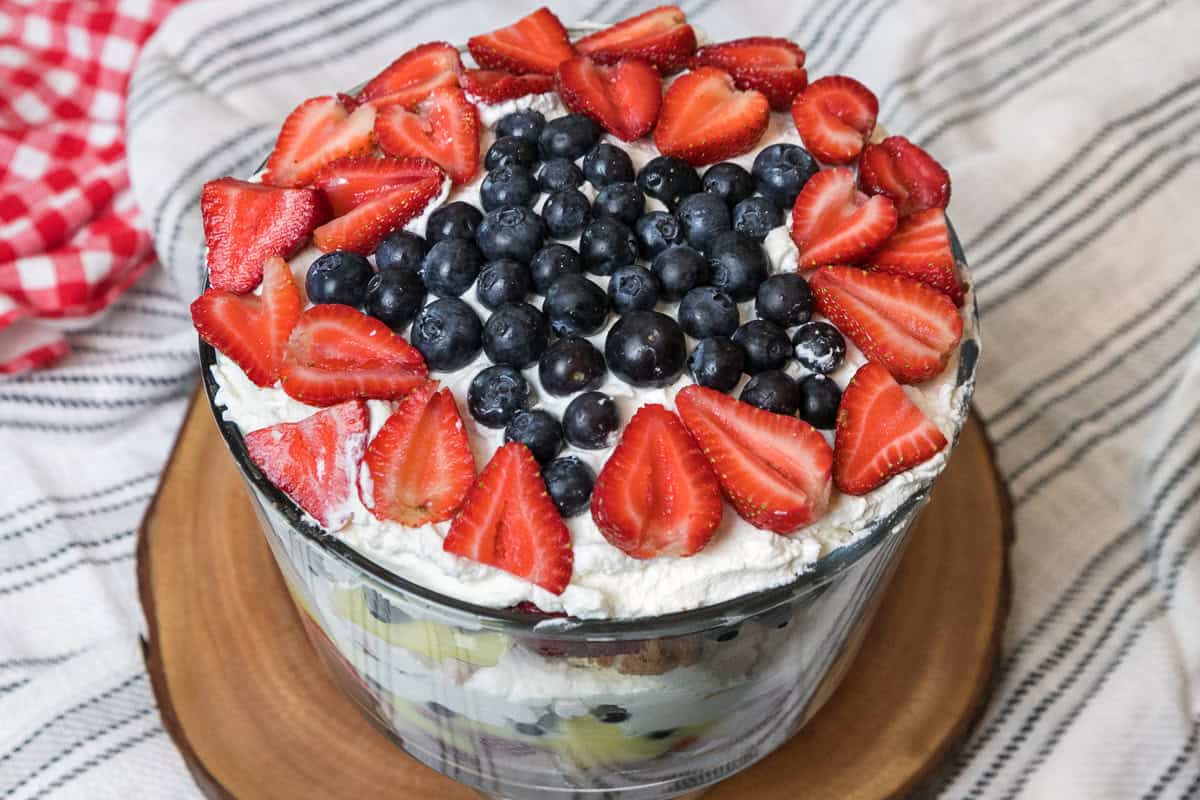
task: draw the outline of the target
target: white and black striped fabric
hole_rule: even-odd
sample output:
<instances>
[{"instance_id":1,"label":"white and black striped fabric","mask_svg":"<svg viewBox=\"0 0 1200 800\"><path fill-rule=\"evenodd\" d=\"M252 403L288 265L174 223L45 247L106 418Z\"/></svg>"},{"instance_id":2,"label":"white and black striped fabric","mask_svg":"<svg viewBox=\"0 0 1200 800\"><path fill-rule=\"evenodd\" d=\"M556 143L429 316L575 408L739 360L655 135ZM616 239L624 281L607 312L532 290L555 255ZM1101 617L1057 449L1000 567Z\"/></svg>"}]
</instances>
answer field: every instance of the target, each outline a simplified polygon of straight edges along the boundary
<instances>
[{"instance_id":1,"label":"white and black striped fabric","mask_svg":"<svg viewBox=\"0 0 1200 800\"><path fill-rule=\"evenodd\" d=\"M976 399L1015 499L1014 608L994 698L980 726L931 791L958 798L1179 798L1200 796L1200 225L1195 224L1200 171L1200 5L1192 0L808 0L691 1L680 4L713 38L788 34L808 51L810 76L849 72L877 90L883 124L933 151L954 176L953 218L975 271L986 343ZM147 46L131 86L128 111L130 160L135 192L163 264L93 327L70 334L74 354L60 368L0 382L0 445L6 467L0 501L0 797L191 797L197 795L159 723L136 643L143 624L134 591L134 532L152 492L196 376L195 342L185 310L203 273L198 191L206 179L252 173L267 153L283 117L299 100L358 84L411 45L433 39L456 40L511 21L532 7L509 0L275 0L254 5L230 1L185 3ZM563 19L616 20L653 4L593 0L552 5Z\"/></svg>"}]
</instances>

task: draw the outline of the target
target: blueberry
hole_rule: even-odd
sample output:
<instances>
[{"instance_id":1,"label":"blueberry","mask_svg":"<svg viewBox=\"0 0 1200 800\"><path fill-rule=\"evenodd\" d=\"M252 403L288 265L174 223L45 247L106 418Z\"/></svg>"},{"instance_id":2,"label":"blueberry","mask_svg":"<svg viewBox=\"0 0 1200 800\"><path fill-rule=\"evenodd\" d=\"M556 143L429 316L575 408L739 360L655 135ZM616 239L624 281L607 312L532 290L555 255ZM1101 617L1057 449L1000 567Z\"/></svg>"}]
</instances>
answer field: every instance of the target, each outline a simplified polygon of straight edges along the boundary
<instances>
[{"instance_id":1,"label":"blueberry","mask_svg":"<svg viewBox=\"0 0 1200 800\"><path fill-rule=\"evenodd\" d=\"M783 213L767 198L760 196L753 196L738 203L733 210L733 226L735 230L759 242L763 241L771 230L782 225L784 221Z\"/></svg>"},{"instance_id":2,"label":"blueberry","mask_svg":"<svg viewBox=\"0 0 1200 800\"><path fill-rule=\"evenodd\" d=\"M493 365L484 369L473 378L468 389L467 403L471 414L482 425L489 428L504 428L516 413L527 408L530 403L530 387L520 371L508 365Z\"/></svg>"},{"instance_id":3,"label":"blueberry","mask_svg":"<svg viewBox=\"0 0 1200 800\"><path fill-rule=\"evenodd\" d=\"M697 384L725 392L731 391L740 380L744 365L744 354L740 346L729 338L721 336L702 339L694 348L689 359L689 371L693 380Z\"/></svg>"},{"instance_id":4,"label":"blueberry","mask_svg":"<svg viewBox=\"0 0 1200 800\"><path fill-rule=\"evenodd\" d=\"M584 228L580 241L580 252L588 271L598 275L610 275L619 267L630 265L636 260L638 249L636 237L626 225L610 216L593 220Z\"/></svg>"},{"instance_id":5,"label":"blueberry","mask_svg":"<svg viewBox=\"0 0 1200 800\"><path fill-rule=\"evenodd\" d=\"M542 468L542 476L548 493L563 517L569 517L580 513L588 508L592 491L595 481L595 475L591 468L577 457L570 456L556 459Z\"/></svg>"},{"instance_id":6,"label":"blueberry","mask_svg":"<svg viewBox=\"0 0 1200 800\"><path fill-rule=\"evenodd\" d=\"M521 722L515 722L514 727L515 731L526 736L541 736L545 734L545 730L536 724Z\"/></svg>"},{"instance_id":7,"label":"blueberry","mask_svg":"<svg viewBox=\"0 0 1200 800\"><path fill-rule=\"evenodd\" d=\"M791 344L786 332L781 326L767 320L757 319L741 325L732 336L733 341L741 346L745 355L744 371L752 375L765 371L781 369L792 355Z\"/></svg>"},{"instance_id":8,"label":"blueberry","mask_svg":"<svg viewBox=\"0 0 1200 800\"><path fill-rule=\"evenodd\" d=\"M539 136L540 149L544 158L560 157L575 160L586 154L599 141L600 129L592 119L582 114L569 114L547 122Z\"/></svg>"},{"instance_id":9,"label":"blueberry","mask_svg":"<svg viewBox=\"0 0 1200 800\"><path fill-rule=\"evenodd\" d=\"M424 307L415 317L410 334L410 342L423 356L430 370L452 371L467 365L475 358L482 346L482 324L470 306L459 298L451 297L437 300Z\"/></svg>"},{"instance_id":10,"label":"blueberry","mask_svg":"<svg viewBox=\"0 0 1200 800\"><path fill-rule=\"evenodd\" d=\"M563 336L550 345L539 359L538 372L542 388L551 395L564 396L597 388L603 380L606 368L603 356L588 340L578 336Z\"/></svg>"},{"instance_id":11,"label":"blueberry","mask_svg":"<svg viewBox=\"0 0 1200 800\"><path fill-rule=\"evenodd\" d=\"M549 463L563 448L563 433L561 424L550 414L543 410L535 409L527 411L518 411L506 427L504 437L506 442L519 442L529 448L535 459L542 464Z\"/></svg>"},{"instance_id":12,"label":"blueberry","mask_svg":"<svg viewBox=\"0 0 1200 800\"><path fill-rule=\"evenodd\" d=\"M634 165L629 155L618 146L605 142L601 142L588 152L583 161L583 172L589 182L597 189L615 182L632 182L635 177Z\"/></svg>"},{"instance_id":13,"label":"blueberry","mask_svg":"<svg viewBox=\"0 0 1200 800\"><path fill-rule=\"evenodd\" d=\"M539 193L538 186L528 168L519 164L508 164L495 168L484 177L480 187L480 197L483 207L487 211L506 206L531 206Z\"/></svg>"},{"instance_id":14,"label":"blueberry","mask_svg":"<svg viewBox=\"0 0 1200 800\"><path fill-rule=\"evenodd\" d=\"M485 157L485 168L490 171L504 165L515 164L531 169L538 160L538 152L536 143L524 138L510 135L497 138L489 148Z\"/></svg>"},{"instance_id":15,"label":"blueberry","mask_svg":"<svg viewBox=\"0 0 1200 800\"><path fill-rule=\"evenodd\" d=\"M482 212L474 206L461 201L456 201L447 204L431 213L427 222L426 237L431 244L446 239L474 239L483 218Z\"/></svg>"},{"instance_id":16,"label":"blueberry","mask_svg":"<svg viewBox=\"0 0 1200 800\"><path fill-rule=\"evenodd\" d=\"M335 303L358 307L363 301L367 285L374 273L372 266L365 257L349 251L336 250L319 256L308 268L305 285L307 296L312 303Z\"/></svg>"},{"instance_id":17,"label":"blueberry","mask_svg":"<svg viewBox=\"0 0 1200 800\"><path fill-rule=\"evenodd\" d=\"M703 286L690 290L680 302L677 315L681 326L686 333L696 339L702 339L715 336L731 336L738 327L740 318L738 306L728 294L710 286Z\"/></svg>"},{"instance_id":18,"label":"blueberry","mask_svg":"<svg viewBox=\"0 0 1200 800\"><path fill-rule=\"evenodd\" d=\"M426 296L426 289L417 273L408 270L392 269L377 274L371 278L367 285L364 304L367 313L385 323L392 329L398 331L409 323L424 304Z\"/></svg>"},{"instance_id":19,"label":"blueberry","mask_svg":"<svg viewBox=\"0 0 1200 800\"><path fill-rule=\"evenodd\" d=\"M574 237L582 231L591 214L591 209L587 196L577 189L567 189L549 194L541 210L542 216L550 236L561 239Z\"/></svg>"},{"instance_id":20,"label":"blueberry","mask_svg":"<svg viewBox=\"0 0 1200 800\"><path fill-rule=\"evenodd\" d=\"M544 116L538 111L530 109L524 109L507 114L498 121L495 128L496 137L514 136L532 142L536 144L546 123Z\"/></svg>"},{"instance_id":21,"label":"blueberry","mask_svg":"<svg viewBox=\"0 0 1200 800\"><path fill-rule=\"evenodd\" d=\"M753 177L742 167L732 162L723 162L711 166L705 173L702 180L704 191L718 196L731 208L754 193L755 186Z\"/></svg>"},{"instance_id":22,"label":"blueberry","mask_svg":"<svg viewBox=\"0 0 1200 800\"><path fill-rule=\"evenodd\" d=\"M606 723L618 723L623 722L629 719L631 715L627 710L619 706L613 705L600 705L591 709L590 713L600 721Z\"/></svg>"},{"instance_id":23,"label":"blueberry","mask_svg":"<svg viewBox=\"0 0 1200 800\"><path fill-rule=\"evenodd\" d=\"M640 217L634 225L635 234L639 242L641 255L649 260L670 246L684 244L685 240L677 219L670 213L663 211L651 211Z\"/></svg>"},{"instance_id":24,"label":"blueberry","mask_svg":"<svg viewBox=\"0 0 1200 800\"><path fill-rule=\"evenodd\" d=\"M424 260L422 271L422 278L429 292L439 297L456 297L462 295L475 281L484 263L484 257L472 241L461 239L451 239L438 242L431 247Z\"/></svg>"},{"instance_id":25,"label":"blueberry","mask_svg":"<svg viewBox=\"0 0 1200 800\"><path fill-rule=\"evenodd\" d=\"M784 327L793 327L808 321L811 316L814 302L811 290L806 280L796 273L782 273L770 277L760 285L756 295L755 308L758 317L774 322Z\"/></svg>"},{"instance_id":26,"label":"blueberry","mask_svg":"<svg viewBox=\"0 0 1200 800\"><path fill-rule=\"evenodd\" d=\"M589 336L599 332L607 320L610 305L607 293L599 286L582 275L569 274L561 277L552 284L546 292L542 309L554 331L559 335Z\"/></svg>"},{"instance_id":27,"label":"blueberry","mask_svg":"<svg viewBox=\"0 0 1200 800\"><path fill-rule=\"evenodd\" d=\"M795 355L800 364L814 372L828 374L837 369L841 364L845 354L846 346L844 338L832 324L824 321L813 321L802 325L795 331L792 340Z\"/></svg>"},{"instance_id":28,"label":"blueberry","mask_svg":"<svg viewBox=\"0 0 1200 800\"><path fill-rule=\"evenodd\" d=\"M457 716L456 712L449 708L441 704L434 701L427 702L427 707L436 714L443 717L452 718Z\"/></svg>"},{"instance_id":29,"label":"blueberry","mask_svg":"<svg viewBox=\"0 0 1200 800\"><path fill-rule=\"evenodd\" d=\"M637 183L645 194L658 200L667 206L668 210L674 211L682 198L703 191L703 186L699 176L691 165L681 159L671 156L658 156L647 163L638 174Z\"/></svg>"},{"instance_id":30,"label":"blueberry","mask_svg":"<svg viewBox=\"0 0 1200 800\"><path fill-rule=\"evenodd\" d=\"M652 731L646 734L646 738L652 740L664 740L669 738L676 733L676 729L663 729Z\"/></svg>"},{"instance_id":31,"label":"blueberry","mask_svg":"<svg viewBox=\"0 0 1200 800\"><path fill-rule=\"evenodd\" d=\"M605 356L609 367L619 378L632 385L642 387L661 387L672 383L682 373L687 354L683 332L674 320L662 313L651 311L635 311L621 317L609 331L605 345Z\"/></svg>"},{"instance_id":32,"label":"blueberry","mask_svg":"<svg viewBox=\"0 0 1200 800\"><path fill-rule=\"evenodd\" d=\"M578 188L584 183L585 177L582 171L573 161L563 158L556 158L545 161L537 176L538 184L544 192L555 192Z\"/></svg>"},{"instance_id":33,"label":"blueberry","mask_svg":"<svg viewBox=\"0 0 1200 800\"><path fill-rule=\"evenodd\" d=\"M772 370L759 373L750 379L740 394L740 400L762 409L776 413L794 416L799 406L799 390L795 381L782 370Z\"/></svg>"},{"instance_id":34,"label":"blueberry","mask_svg":"<svg viewBox=\"0 0 1200 800\"><path fill-rule=\"evenodd\" d=\"M367 609L371 616L384 623L403 622L408 617L397 607L392 605L386 596L370 587L363 586L362 590Z\"/></svg>"},{"instance_id":35,"label":"blueberry","mask_svg":"<svg viewBox=\"0 0 1200 800\"><path fill-rule=\"evenodd\" d=\"M727 293L738 303L754 298L761 284L767 279L769 272L769 262L761 244L735 231L725 231L714 237L708 245L709 282L715 287Z\"/></svg>"},{"instance_id":36,"label":"blueberry","mask_svg":"<svg viewBox=\"0 0 1200 800\"><path fill-rule=\"evenodd\" d=\"M645 211L645 199L641 190L633 182L617 182L608 184L599 191L593 203L593 214L597 217L611 217L619 220L632 228Z\"/></svg>"},{"instance_id":37,"label":"blueberry","mask_svg":"<svg viewBox=\"0 0 1200 800\"><path fill-rule=\"evenodd\" d=\"M592 450L607 448L615 444L619 423L619 414L615 402L607 395L597 391L588 391L574 398L568 405L563 414L563 424L566 440L575 447Z\"/></svg>"},{"instance_id":38,"label":"blueberry","mask_svg":"<svg viewBox=\"0 0 1200 800\"><path fill-rule=\"evenodd\" d=\"M607 290L613 309L618 313L640 310L652 310L658 301L659 283L656 277L643 267L636 266L620 267L610 278Z\"/></svg>"},{"instance_id":39,"label":"blueberry","mask_svg":"<svg viewBox=\"0 0 1200 800\"><path fill-rule=\"evenodd\" d=\"M679 300L692 289L708 280L708 265L704 256L694 249L685 245L676 245L663 250L653 261L651 268L660 283L662 299L669 301Z\"/></svg>"},{"instance_id":40,"label":"blueberry","mask_svg":"<svg viewBox=\"0 0 1200 800\"><path fill-rule=\"evenodd\" d=\"M790 209L803 186L819 169L817 162L804 148L793 144L781 143L766 147L756 156L751 169L758 191L778 207Z\"/></svg>"},{"instance_id":41,"label":"blueberry","mask_svg":"<svg viewBox=\"0 0 1200 800\"><path fill-rule=\"evenodd\" d=\"M507 303L522 302L533 287L529 267L510 259L503 259L486 264L479 275L476 286L476 296L487 309L493 310Z\"/></svg>"},{"instance_id":42,"label":"blueberry","mask_svg":"<svg viewBox=\"0 0 1200 800\"><path fill-rule=\"evenodd\" d=\"M503 364L522 369L536 362L546 349L549 336L549 327L544 314L531 305L524 303L513 303L499 307L484 324L482 336L483 349L492 363Z\"/></svg>"},{"instance_id":43,"label":"blueberry","mask_svg":"<svg viewBox=\"0 0 1200 800\"><path fill-rule=\"evenodd\" d=\"M842 392L832 378L821 374L811 374L799 380L799 416L815 428L829 430L835 428L839 406Z\"/></svg>"},{"instance_id":44,"label":"blueberry","mask_svg":"<svg viewBox=\"0 0 1200 800\"><path fill-rule=\"evenodd\" d=\"M552 284L561 277L568 274L582 274L584 270L583 260L577 251L567 245L559 243L551 243L539 250L530 262L530 267L534 292L544 295Z\"/></svg>"},{"instance_id":45,"label":"blueberry","mask_svg":"<svg viewBox=\"0 0 1200 800\"><path fill-rule=\"evenodd\" d=\"M541 218L528 208L520 206L513 206L490 211L482 220L475 235L476 243L489 262L507 257L526 264L542 246L546 232Z\"/></svg>"},{"instance_id":46,"label":"blueberry","mask_svg":"<svg viewBox=\"0 0 1200 800\"><path fill-rule=\"evenodd\" d=\"M385 237L375 250L375 258L376 268L381 271L396 269L418 272L429 246L425 239L408 231L397 230Z\"/></svg>"},{"instance_id":47,"label":"blueberry","mask_svg":"<svg viewBox=\"0 0 1200 800\"><path fill-rule=\"evenodd\" d=\"M720 233L732 230L732 223L729 207L717 196L703 191L684 198L679 204L675 212L687 243L697 250L704 250L712 239Z\"/></svg>"}]
</instances>

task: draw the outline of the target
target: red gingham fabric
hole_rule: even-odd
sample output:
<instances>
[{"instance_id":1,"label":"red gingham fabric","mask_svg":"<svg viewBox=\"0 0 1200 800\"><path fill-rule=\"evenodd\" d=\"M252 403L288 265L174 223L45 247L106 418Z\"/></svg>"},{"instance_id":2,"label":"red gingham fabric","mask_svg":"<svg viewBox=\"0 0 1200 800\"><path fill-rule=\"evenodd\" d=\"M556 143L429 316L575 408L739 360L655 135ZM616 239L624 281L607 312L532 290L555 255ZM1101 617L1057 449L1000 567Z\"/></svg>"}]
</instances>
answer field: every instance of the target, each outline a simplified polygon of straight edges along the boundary
<instances>
[{"instance_id":1,"label":"red gingham fabric","mask_svg":"<svg viewBox=\"0 0 1200 800\"><path fill-rule=\"evenodd\" d=\"M150 236L140 225L126 169L124 142L125 91L140 48L177 0L35 0L27 3L0 3L0 373L11 373L46 365L67 354L66 342L53 326L16 325L20 320L78 317L102 310L155 261Z\"/></svg>"}]
</instances>

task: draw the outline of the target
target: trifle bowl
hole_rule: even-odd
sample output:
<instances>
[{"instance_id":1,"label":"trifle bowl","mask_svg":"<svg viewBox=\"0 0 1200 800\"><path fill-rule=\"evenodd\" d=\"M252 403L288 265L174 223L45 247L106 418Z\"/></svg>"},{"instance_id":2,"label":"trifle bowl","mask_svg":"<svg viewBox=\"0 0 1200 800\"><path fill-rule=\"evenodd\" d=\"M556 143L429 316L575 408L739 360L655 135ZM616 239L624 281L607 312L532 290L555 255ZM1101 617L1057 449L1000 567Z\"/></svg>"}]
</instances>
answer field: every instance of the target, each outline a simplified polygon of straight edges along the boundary
<instances>
[{"instance_id":1,"label":"trifle bowl","mask_svg":"<svg viewBox=\"0 0 1200 800\"><path fill-rule=\"evenodd\" d=\"M913 526L969 412L979 348L977 314L962 251L947 221L942 223L957 292L961 334L933 374L906 392L913 414L934 419L943 444L913 464L897 449L875 486L825 492L814 518L783 533L759 516L753 526L732 478L713 463L726 499L709 543L683 553L633 553L615 544L603 515L561 505L575 565L568 584L553 591L523 583L502 555L479 564L441 551L465 510L416 528L379 517L362 461L366 438L377 438L402 402L399 395L356 394L369 416L369 431L299 479L247 448L247 434L283 441L288 428L335 404L291 397L285 379L264 378L196 312L203 381L215 418L249 491L265 536L310 639L340 686L372 722L415 759L490 796L509 798L599 797L666 798L697 792L755 763L789 739L828 699L855 653ZM486 464L514 439L465 412L472 379L490 363L484 354L439 371L430 352L429 377L450 389L481 475L462 506L484 502ZM657 10L636 19L578 59L619 64L606 50L632 38L636 55L671 73L655 60L693 34L678 10ZM475 98L480 152L490 153L506 115L536 110L547 122L568 114L559 95L572 91L560 71L555 84L500 102ZM693 380L677 369L667 380L633 387L613 370L592 387L614 398L623 431L648 404L675 413L677 397ZM465 180L444 179L419 210L395 228L424 237L433 212L451 203L486 204L483 171ZM778 225L759 239L772 274L812 274L791 216L784 208ZM869 364L890 363L876 332L849 334L840 363L827 370L839 397ZM354 491L341 498L338 523L316 513L295 481L329 481L329 469L349 459ZM786 113L775 110L754 144L724 160L751 170L765 148L806 144ZM313 241L287 244L288 268L305 290L301 305L321 308L311 277L325 250L319 227ZM269 288L214 282L214 237L210 232L210 294L227 306L242 300L272 316ZM638 173L663 152L648 136L614 136L611 130L598 142L626 149ZM524 364L534 406L562 418L568 399L542 385L537 364ZM470 53L487 61L490 45L544 35L542 9ZM354 97L322 98L343 107L339 124L353 125L360 108L384 101L369 96L376 79ZM604 479L616 440L601 447L567 450ZM778 89L778 83L753 71L742 75L730 64L742 92ZM909 221L923 212L919 169L911 197L890 197L888 208L908 206ZM840 439L831 422L823 425L827 461L836 463ZM761 300L741 298L738 320L765 317ZM622 315L614 311L590 337L600 349ZM890 143L873 119L859 147ZM905 273L880 256L867 275ZM672 317L679 315L679 298L663 296L656 306ZM474 287L460 293L482 317L488 314ZM750 404L747 373L730 392ZM841 319L831 304L819 307L815 319ZM788 362L792 379L820 372ZM915 231L892 219L897 242ZM252 182L270 186L272 162ZM651 199L642 211L677 210ZM580 249L579 235L552 237ZM910 274L894 284L907 290L918 281ZM899 173L909 168L908 156L894 156ZM766 414L798 418L757 402ZM409 322L379 334L401 336ZM885 180L870 195L890 196ZM272 347L264 332L254 348ZM313 227L331 214L314 211Z\"/></svg>"}]
</instances>

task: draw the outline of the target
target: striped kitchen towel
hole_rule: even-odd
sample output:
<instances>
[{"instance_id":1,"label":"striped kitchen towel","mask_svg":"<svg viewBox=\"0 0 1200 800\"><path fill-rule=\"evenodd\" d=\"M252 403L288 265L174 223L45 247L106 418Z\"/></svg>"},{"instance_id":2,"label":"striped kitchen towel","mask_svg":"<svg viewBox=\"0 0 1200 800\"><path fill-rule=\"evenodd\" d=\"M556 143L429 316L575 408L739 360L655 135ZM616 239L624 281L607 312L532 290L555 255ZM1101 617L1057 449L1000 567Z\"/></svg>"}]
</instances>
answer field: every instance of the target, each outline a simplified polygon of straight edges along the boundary
<instances>
[{"instance_id":1,"label":"striped kitchen towel","mask_svg":"<svg viewBox=\"0 0 1200 800\"><path fill-rule=\"evenodd\" d=\"M1200 797L1200 240L1194 209L1200 169L1200 5L1192 0L965 0L951 4L932 0L746 0L732 4L701 0L680 4L715 39L762 33L790 36L808 51L810 76L848 72L877 90L883 124L931 149L954 176L953 218L974 269L987 344L976 397L1013 495L1016 526L1013 609L994 697L977 730L931 791L950 797ZM531 4L492 0L275 0L250 7L240 2L192 2L178 9L146 47L131 85L127 116L133 188L162 263L97 327L71 336L75 352L60 368L0 383L0 445L22 468L0 499L0 796L191 796L195 791L166 749L143 678L130 658L137 612L132 579L132 529L151 492L194 372L194 341L184 311L203 275L198 190L208 178L253 173L268 151L284 115L301 99L354 86L413 44L433 39L458 40L525 14ZM594 0L553 5L563 19L617 20L651 4Z\"/></svg>"}]
</instances>

